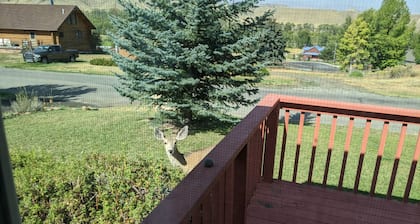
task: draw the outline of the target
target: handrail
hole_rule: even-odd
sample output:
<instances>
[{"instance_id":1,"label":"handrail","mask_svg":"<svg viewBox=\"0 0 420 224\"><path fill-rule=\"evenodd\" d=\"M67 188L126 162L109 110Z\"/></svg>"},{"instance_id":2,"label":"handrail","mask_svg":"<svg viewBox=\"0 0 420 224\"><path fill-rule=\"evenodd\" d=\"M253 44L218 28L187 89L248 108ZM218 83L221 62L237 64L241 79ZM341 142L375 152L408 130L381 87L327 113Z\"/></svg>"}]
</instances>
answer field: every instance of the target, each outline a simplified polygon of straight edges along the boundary
<instances>
[{"instance_id":1,"label":"handrail","mask_svg":"<svg viewBox=\"0 0 420 224\"><path fill-rule=\"evenodd\" d=\"M261 181L261 172L265 173L265 177L272 179L272 169L261 170L264 145L268 141L273 147L269 151L274 152L278 115L278 96L271 95L266 97L202 160L213 159L214 166L207 169L201 161L184 179L152 212L142 223L244 223L245 208L255 188L257 182Z\"/></svg>"}]
</instances>

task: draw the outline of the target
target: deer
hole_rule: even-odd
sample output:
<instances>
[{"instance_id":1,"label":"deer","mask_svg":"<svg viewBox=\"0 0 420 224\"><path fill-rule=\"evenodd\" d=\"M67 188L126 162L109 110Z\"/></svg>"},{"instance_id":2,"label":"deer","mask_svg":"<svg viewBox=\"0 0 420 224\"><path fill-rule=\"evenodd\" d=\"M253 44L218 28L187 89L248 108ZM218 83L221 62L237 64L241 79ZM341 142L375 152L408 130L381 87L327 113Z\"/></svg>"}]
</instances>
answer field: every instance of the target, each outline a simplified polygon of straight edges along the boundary
<instances>
[{"instance_id":1,"label":"deer","mask_svg":"<svg viewBox=\"0 0 420 224\"><path fill-rule=\"evenodd\" d=\"M179 130L175 138L167 138L164 134L160 129L156 128L154 134L156 139L163 141L166 154L172 166L181 168L184 173L188 173L208 154L213 148L213 146L185 155L178 151L177 145L177 141L184 140L188 135L188 126L185 126Z\"/></svg>"}]
</instances>

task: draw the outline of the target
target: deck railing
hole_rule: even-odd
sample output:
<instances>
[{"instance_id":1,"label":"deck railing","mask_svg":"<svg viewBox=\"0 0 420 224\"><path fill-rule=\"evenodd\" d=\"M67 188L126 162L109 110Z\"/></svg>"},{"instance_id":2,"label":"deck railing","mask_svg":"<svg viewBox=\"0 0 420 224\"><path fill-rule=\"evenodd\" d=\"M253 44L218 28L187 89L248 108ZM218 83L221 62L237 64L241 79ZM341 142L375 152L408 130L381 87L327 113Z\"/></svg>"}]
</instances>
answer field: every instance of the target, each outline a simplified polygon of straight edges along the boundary
<instances>
[{"instance_id":1,"label":"deck railing","mask_svg":"<svg viewBox=\"0 0 420 224\"><path fill-rule=\"evenodd\" d=\"M358 193L361 180L363 167L366 163L365 155L371 151L372 143L368 146L369 138L373 122L381 122L382 126L379 140L372 144L377 148L375 167L370 171L373 178L369 181L370 195L374 196L381 167L381 162L384 156L387 137L391 126L400 125L401 129L397 146L394 150L394 161L392 169L389 175L389 183L386 196L389 200L393 195L394 186L397 180L405 179L403 201L409 200L411 190L416 174L416 168L420 153L420 111L416 110L403 109L346 103L275 95L267 95L213 150L205 159L213 161L213 167L205 167L204 160L174 189L144 221L144 223L243 223L245 218L245 209L259 181L271 182L275 179L297 182L304 176L304 182L315 183L314 174L322 173L322 180L319 184L324 186L332 185L341 190L349 187L343 183L350 172L346 172L351 158L356 158L348 154L358 148L357 158L351 190ZM342 119L348 120L345 133L341 161L339 166L338 179L337 183L330 183L336 180L329 177L337 162L331 162L338 157L333 156L333 151L341 124ZM413 153L409 157L403 156L404 144L408 130L417 134L414 148L405 150ZM352 137L355 126L360 125L360 121L364 121L360 143L352 144ZM327 149L322 150L320 144L321 140L320 133L325 133L324 128L328 128L328 135ZM286 155L293 155L290 181L286 176L288 171ZM311 147L307 148L303 143L308 141L306 128L311 130ZM399 164L411 164L408 169L408 173L399 172ZM309 114L314 114L315 124L307 124ZM321 157L326 158L321 168L318 161ZM302 164L306 164L308 172L303 172ZM294 113L297 113L297 122L293 122ZM301 156L309 151L308 157ZM281 141L277 142L278 133ZM410 161L401 162L403 158ZM279 114L282 122L279 123ZM283 126L279 131L278 126Z\"/></svg>"}]
</instances>

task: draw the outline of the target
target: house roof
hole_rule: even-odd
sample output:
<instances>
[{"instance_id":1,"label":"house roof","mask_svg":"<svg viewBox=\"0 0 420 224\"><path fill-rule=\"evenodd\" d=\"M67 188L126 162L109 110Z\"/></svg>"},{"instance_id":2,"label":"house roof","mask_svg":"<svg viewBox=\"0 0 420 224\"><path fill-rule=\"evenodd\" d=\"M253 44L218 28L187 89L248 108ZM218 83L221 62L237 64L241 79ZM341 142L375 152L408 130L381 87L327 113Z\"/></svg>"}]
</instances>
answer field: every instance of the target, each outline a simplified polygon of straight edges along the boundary
<instances>
[{"instance_id":1,"label":"house roof","mask_svg":"<svg viewBox=\"0 0 420 224\"><path fill-rule=\"evenodd\" d=\"M303 55L318 56L320 55L321 51L325 50L324 49L324 47L321 47L317 45L315 46L311 46L309 47L307 46L303 48ZM318 51L311 51L312 49L316 49Z\"/></svg>"},{"instance_id":2,"label":"house roof","mask_svg":"<svg viewBox=\"0 0 420 224\"><path fill-rule=\"evenodd\" d=\"M320 52L324 50L324 47L322 47L317 45L315 46L305 46L303 49L304 52L308 51L314 48L315 48Z\"/></svg>"},{"instance_id":3,"label":"house roof","mask_svg":"<svg viewBox=\"0 0 420 224\"><path fill-rule=\"evenodd\" d=\"M57 31L61 25L65 22L66 18L75 10L81 13L81 15L85 18L88 25L92 29L96 28L94 26L80 10L77 6L71 5L45 5L23 4L0 4L0 29L23 30L46 31Z\"/></svg>"}]
</instances>

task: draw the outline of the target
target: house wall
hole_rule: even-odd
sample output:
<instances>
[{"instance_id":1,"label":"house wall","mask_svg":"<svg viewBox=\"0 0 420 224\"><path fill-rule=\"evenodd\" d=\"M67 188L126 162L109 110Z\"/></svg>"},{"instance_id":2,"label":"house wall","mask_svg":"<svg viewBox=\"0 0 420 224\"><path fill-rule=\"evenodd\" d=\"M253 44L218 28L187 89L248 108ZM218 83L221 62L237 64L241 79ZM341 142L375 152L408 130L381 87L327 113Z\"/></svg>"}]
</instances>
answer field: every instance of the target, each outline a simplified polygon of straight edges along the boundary
<instances>
[{"instance_id":1,"label":"house wall","mask_svg":"<svg viewBox=\"0 0 420 224\"><path fill-rule=\"evenodd\" d=\"M96 49L92 42L92 36L90 28L87 24L87 22L82 15L78 12L73 12L76 17L75 21L71 14L66 20L60 27L57 33L58 43L65 49L76 49L80 51L90 51Z\"/></svg>"},{"instance_id":2,"label":"house wall","mask_svg":"<svg viewBox=\"0 0 420 224\"><path fill-rule=\"evenodd\" d=\"M51 44L58 44L62 45L63 49L76 49L80 51L89 51L96 50L92 40L91 28L87 20L82 16L80 11L74 11L64 22L58 29L58 31L41 31L19 30L0 30L0 39L8 39L13 44L22 47L24 41L32 46ZM31 32L35 32L35 37L31 40ZM73 17L70 20L69 17Z\"/></svg>"},{"instance_id":3,"label":"house wall","mask_svg":"<svg viewBox=\"0 0 420 224\"><path fill-rule=\"evenodd\" d=\"M31 44L37 45L44 44L54 44L53 36L53 32L45 31L34 31L14 30L0 30L0 38L3 39L9 39L12 45L17 45L21 47L22 47L24 42ZM31 31L35 34L34 38L31 43Z\"/></svg>"}]
</instances>

